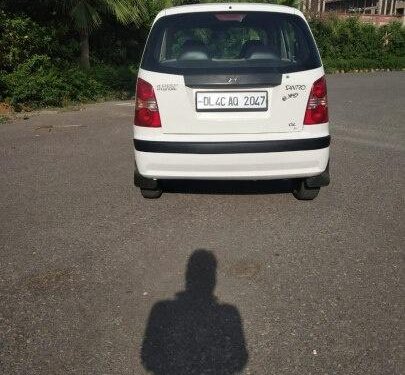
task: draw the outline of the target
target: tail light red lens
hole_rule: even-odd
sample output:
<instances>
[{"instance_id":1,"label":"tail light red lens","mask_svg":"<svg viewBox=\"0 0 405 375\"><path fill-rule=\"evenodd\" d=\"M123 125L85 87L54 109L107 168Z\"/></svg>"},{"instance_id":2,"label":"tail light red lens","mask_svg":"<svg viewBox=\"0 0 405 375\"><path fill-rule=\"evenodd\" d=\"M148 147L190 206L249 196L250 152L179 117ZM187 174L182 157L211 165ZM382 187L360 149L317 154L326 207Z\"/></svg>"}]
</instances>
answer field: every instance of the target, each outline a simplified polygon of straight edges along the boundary
<instances>
[{"instance_id":1,"label":"tail light red lens","mask_svg":"<svg viewBox=\"0 0 405 375\"><path fill-rule=\"evenodd\" d=\"M310 125L327 123L329 120L328 109L326 80L325 77L322 77L313 84L306 109L304 121L304 125Z\"/></svg>"},{"instance_id":2,"label":"tail light red lens","mask_svg":"<svg viewBox=\"0 0 405 375\"><path fill-rule=\"evenodd\" d=\"M134 124L138 126L149 127L161 127L161 121L160 117L159 110L156 98L152 85L145 81L139 78L137 82L136 95L135 117Z\"/></svg>"}]
</instances>

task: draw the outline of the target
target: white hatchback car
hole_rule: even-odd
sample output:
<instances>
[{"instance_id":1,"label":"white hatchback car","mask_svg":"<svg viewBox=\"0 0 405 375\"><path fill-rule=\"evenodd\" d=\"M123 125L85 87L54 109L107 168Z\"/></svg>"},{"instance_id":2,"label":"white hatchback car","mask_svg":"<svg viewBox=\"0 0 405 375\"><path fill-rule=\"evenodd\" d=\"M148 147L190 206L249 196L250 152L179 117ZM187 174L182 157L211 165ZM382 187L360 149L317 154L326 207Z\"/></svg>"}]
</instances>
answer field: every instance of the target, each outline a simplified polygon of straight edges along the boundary
<instances>
[{"instance_id":1,"label":"white hatchback car","mask_svg":"<svg viewBox=\"0 0 405 375\"><path fill-rule=\"evenodd\" d=\"M214 179L255 180L292 179L294 183L293 193L297 199L311 200L317 196L321 187L329 184L329 148L330 142L326 83L321 59L309 27L302 13L294 8L274 5L233 3L180 6L164 10L156 17L146 45L137 81L135 118L134 122L135 168L135 182L145 198L158 198L162 193L159 180L172 179Z\"/></svg>"}]
</instances>

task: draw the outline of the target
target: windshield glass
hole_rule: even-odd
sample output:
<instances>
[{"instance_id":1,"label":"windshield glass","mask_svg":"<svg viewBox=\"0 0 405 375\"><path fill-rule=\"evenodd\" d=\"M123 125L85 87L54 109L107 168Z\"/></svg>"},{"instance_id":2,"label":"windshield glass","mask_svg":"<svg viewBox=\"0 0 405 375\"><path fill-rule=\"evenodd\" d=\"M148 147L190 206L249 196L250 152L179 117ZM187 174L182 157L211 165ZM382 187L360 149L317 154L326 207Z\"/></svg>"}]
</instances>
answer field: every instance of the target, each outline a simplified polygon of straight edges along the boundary
<instances>
[{"instance_id":1,"label":"windshield glass","mask_svg":"<svg viewBox=\"0 0 405 375\"><path fill-rule=\"evenodd\" d=\"M142 65L143 69L173 74L220 73L238 73L273 72L284 73L312 69L321 66L319 55L307 25L300 17L288 14L263 12L221 13L203 13L183 14L165 17L157 21L152 31L148 41Z\"/></svg>"}]
</instances>

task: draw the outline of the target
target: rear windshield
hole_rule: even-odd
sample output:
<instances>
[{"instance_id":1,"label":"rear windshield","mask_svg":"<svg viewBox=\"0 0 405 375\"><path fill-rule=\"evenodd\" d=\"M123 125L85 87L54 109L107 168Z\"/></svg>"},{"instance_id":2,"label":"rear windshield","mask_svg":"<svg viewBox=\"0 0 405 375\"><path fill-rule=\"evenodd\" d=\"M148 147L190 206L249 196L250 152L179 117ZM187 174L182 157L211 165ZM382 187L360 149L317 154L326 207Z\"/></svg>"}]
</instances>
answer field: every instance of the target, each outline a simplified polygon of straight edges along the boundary
<instances>
[{"instance_id":1,"label":"rear windshield","mask_svg":"<svg viewBox=\"0 0 405 375\"><path fill-rule=\"evenodd\" d=\"M306 23L298 16L280 13L259 12L223 13L206 12L198 13L182 14L164 17L157 21L152 30L148 40L142 64L142 69L159 72L174 74L248 73L263 72L289 73L317 68L321 66L320 58L312 36Z\"/></svg>"}]
</instances>

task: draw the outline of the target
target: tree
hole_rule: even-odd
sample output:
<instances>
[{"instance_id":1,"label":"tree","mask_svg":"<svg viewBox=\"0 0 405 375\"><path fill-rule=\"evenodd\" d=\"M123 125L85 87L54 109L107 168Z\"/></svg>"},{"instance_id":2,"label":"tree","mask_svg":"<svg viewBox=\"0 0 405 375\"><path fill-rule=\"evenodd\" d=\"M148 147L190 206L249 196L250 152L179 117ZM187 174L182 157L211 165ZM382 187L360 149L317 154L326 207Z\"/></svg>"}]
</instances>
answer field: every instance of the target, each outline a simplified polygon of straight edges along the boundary
<instances>
[{"instance_id":1,"label":"tree","mask_svg":"<svg viewBox=\"0 0 405 375\"><path fill-rule=\"evenodd\" d=\"M63 12L69 15L72 22L80 37L80 61L82 66L87 68L90 67L90 52L89 39L90 33L101 25L103 16L111 15L119 22L123 24L138 23L141 21L144 10L141 0L61 0L61 7Z\"/></svg>"}]
</instances>

